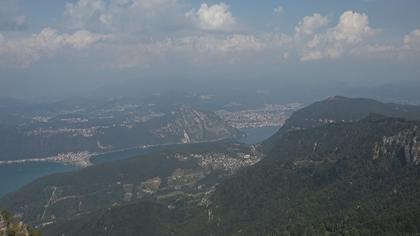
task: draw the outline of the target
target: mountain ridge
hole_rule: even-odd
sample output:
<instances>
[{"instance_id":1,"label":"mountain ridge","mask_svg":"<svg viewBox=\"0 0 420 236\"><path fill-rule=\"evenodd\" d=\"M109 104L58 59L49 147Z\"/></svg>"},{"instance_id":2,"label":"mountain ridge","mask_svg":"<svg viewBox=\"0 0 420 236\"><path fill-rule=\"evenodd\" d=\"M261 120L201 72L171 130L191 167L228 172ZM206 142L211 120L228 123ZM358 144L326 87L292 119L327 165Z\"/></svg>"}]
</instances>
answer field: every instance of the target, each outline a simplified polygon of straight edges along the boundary
<instances>
[{"instance_id":1,"label":"mountain ridge","mask_svg":"<svg viewBox=\"0 0 420 236\"><path fill-rule=\"evenodd\" d=\"M420 232L420 207L420 168L417 162L405 162L405 156L399 151L420 141L419 121L409 121L402 119L370 116L360 121L348 123L336 123L310 129L292 131L282 137L277 148L256 165L241 170L236 174L225 179L216 187L207 204L200 207L170 209L157 205L163 215L152 215L147 220L168 226L165 231L151 231L150 235L305 235L321 235L326 234L349 235L394 235L398 233L411 233ZM87 219L76 218L72 223L61 222L46 228L47 235L55 235L74 224L84 226L69 229L70 235L90 235L83 232L101 232L101 235L117 235L125 229L138 230L145 226L132 220L144 203L140 202L130 206L123 206L108 210L99 217L91 216ZM184 212L176 222L161 216L177 214L179 210ZM382 144L387 145L390 137L400 137L400 142L391 142L392 146L382 149ZM100 231L107 225L106 221L113 222L113 228L108 231ZM420 157L420 147L415 147L415 157ZM377 148L385 150L375 157ZM88 222L103 222L93 226ZM120 212L111 217L112 212ZM120 222L121 216L127 220ZM409 134L404 136L399 133Z\"/></svg>"},{"instance_id":2,"label":"mountain ridge","mask_svg":"<svg viewBox=\"0 0 420 236\"><path fill-rule=\"evenodd\" d=\"M281 136L291 130L295 130L313 128L332 123L343 122L353 122L358 121L372 114L382 115L386 117L403 118L410 120L420 120L420 106L395 104L393 103L384 103L368 98L352 98L341 96L333 96L324 100L316 102L306 107L295 112L278 131L273 136L262 142L262 146L265 151L268 151L276 142Z\"/></svg>"},{"instance_id":3,"label":"mountain ridge","mask_svg":"<svg viewBox=\"0 0 420 236\"><path fill-rule=\"evenodd\" d=\"M218 216L213 226L218 234L233 235L238 231L240 236L262 232L267 234L274 233L281 235L294 234L316 234L335 233L378 234L403 232L411 233L420 231L420 222L415 220L419 214L420 208L415 207L420 194L417 190L420 185L419 167L417 160L420 156L418 146L414 147L415 158L411 158L412 163L406 161L407 154L399 152L420 141L420 133L417 129L419 122L393 118L383 119L372 119L370 117L359 122L331 124L311 129L293 131L283 135L277 148L258 164L230 178L221 184L215 193L213 207L214 215ZM378 156L374 155L377 149L381 149L382 142L390 137L401 137L400 133L410 131L415 135L408 136L400 142L396 142ZM394 201L392 210L386 207ZM370 225L363 222L377 222ZM252 218L253 214L261 217Z\"/></svg>"},{"instance_id":4,"label":"mountain ridge","mask_svg":"<svg viewBox=\"0 0 420 236\"><path fill-rule=\"evenodd\" d=\"M145 230L152 235L357 235L382 235L411 234L420 232L420 128L420 121L385 116L388 114L401 115L400 110L407 108L403 116L415 118L417 110L411 107L390 105L370 100L333 97L298 111L288 124L295 124L296 115L301 120L310 119L299 129L286 129L292 125L287 126L267 142L262 142L263 158L252 159L252 154L260 150L251 147L239 149L238 144L220 145L219 150L231 149L241 157L228 160L255 160L252 164L242 166L224 177L215 179L221 172L214 172L206 177L211 184L204 188L205 192L188 192L187 197L170 200L156 201L153 197L119 204L107 204L107 208L97 207L78 215L73 212L68 213L69 218L57 215L65 206L49 209L48 218L58 220L45 228L46 235L56 235L64 233L81 236L96 233L100 235L136 235L136 231ZM191 151L192 146L184 146L184 151L169 150L152 158L161 163L129 160L106 165L117 171L105 171L112 180L102 184L115 183L125 168L132 168L137 180L140 166L146 167L142 172L149 171L149 175L134 185L151 192L166 185L184 178L202 178L204 172L194 172L197 163L187 158L216 149L203 143L201 148ZM32 208L26 215L28 222L36 222L41 211L21 202L27 195L12 194L0 202L18 212ZM133 184L125 179L119 191L120 199L132 194ZM25 192L38 192L46 185L50 196L53 185L39 181L36 188L27 188ZM153 169L162 168L164 163L168 163L166 172L158 178ZM89 191L101 181L92 180L81 193ZM311 113L311 108L323 105L327 109L317 114ZM207 171L207 161L216 160L213 155L202 160ZM156 196L165 198L179 193L175 191ZM321 118L330 113L333 122L325 122ZM141 225L136 220L141 217L151 225ZM41 197L37 204L41 208L47 199ZM336 113L343 110L344 122ZM68 192L58 197L75 195ZM73 174L72 179L80 178L79 174ZM48 179L56 181L60 175ZM118 193L105 188L105 192ZM78 201L74 206L66 209L76 209ZM351 109L342 104L352 104ZM180 217L175 220L171 218L175 215ZM21 209L12 208L24 205ZM153 213L146 217L145 212ZM371 106L378 103L379 108ZM210 166L211 171L217 166ZM112 223L113 228L107 228ZM165 159L168 154L171 158Z\"/></svg>"},{"instance_id":5,"label":"mountain ridge","mask_svg":"<svg viewBox=\"0 0 420 236\"><path fill-rule=\"evenodd\" d=\"M89 123L87 118L85 123L67 124L60 124L55 127L47 123L39 127L29 127L0 125L0 132L2 141L0 144L0 149L4 152L0 156L0 160L17 160L35 158L43 158L73 152L88 152L93 153L142 146L173 143L189 143L211 141L226 139L239 138L244 134L232 127L222 120L213 112L203 111L192 108L180 108L171 113L161 116L153 117L145 122L138 122L132 125L125 124ZM76 115L72 115L71 118L83 119Z\"/></svg>"}]
</instances>

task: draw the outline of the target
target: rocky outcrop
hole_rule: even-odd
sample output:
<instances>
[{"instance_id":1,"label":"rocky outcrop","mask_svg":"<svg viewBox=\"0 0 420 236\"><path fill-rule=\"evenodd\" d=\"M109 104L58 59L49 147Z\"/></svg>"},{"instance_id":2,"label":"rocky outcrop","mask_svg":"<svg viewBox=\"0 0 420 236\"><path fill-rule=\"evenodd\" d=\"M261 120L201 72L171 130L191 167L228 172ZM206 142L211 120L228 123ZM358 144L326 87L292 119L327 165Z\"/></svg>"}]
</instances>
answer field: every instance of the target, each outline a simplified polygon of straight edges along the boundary
<instances>
[{"instance_id":1,"label":"rocky outcrop","mask_svg":"<svg viewBox=\"0 0 420 236\"><path fill-rule=\"evenodd\" d=\"M210 112L199 111L188 107L182 107L167 115L162 119L167 121L160 127L153 132L161 138L175 138L181 143L191 143L207 141L220 140L222 139L239 137L241 134L238 130L230 126L214 113Z\"/></svg>"},{"instance_id":2,"label":"rocky outcrop","mask_svg":"<svg viewBox=\"0 0 420 236\"><path fill-rule=\"evenodd\" d=\"M32 230L26 225L24 223L13 218L11 214L5 211L1 211L0 214L0 236L7 236L11 235L22 236L35 236L40 235L39 233Z\"/></svg>"},{"instance_id":3,"label":"rocky outcrop","mask_svg":"<svg viewBox=\"0 0 420 236\"><path fill-rule=\"evenodd\" d=\"M404 130L400 132L396 135L387 137L383 137L382 142L377 142L373 149L373 159L376 160L380 159L382 157L391 156L398 157L404 164L415 165L420 165L420 129L416 126L411 129Z\"/></svg>"},{"instance_id":4,"label":"rocky outcrop","mask_svg":"<svg viewBox=\"0 0 420 236\"><path fill-rule=\"evenodd\" d=\"M270 138L262 143L265 150L270 150L279 140L283 135L290 131L308 129L335 123L356 122L364 119L374 114L386 117L401 118L409 120L420 120L420 108L417 106L403 105L388 103L384 103L370 99L358 98L348 98L340 96L334 96L322 101L314 103L293 113L291 117L286 122L279 131Z\"/></svg>"}]
</instances>

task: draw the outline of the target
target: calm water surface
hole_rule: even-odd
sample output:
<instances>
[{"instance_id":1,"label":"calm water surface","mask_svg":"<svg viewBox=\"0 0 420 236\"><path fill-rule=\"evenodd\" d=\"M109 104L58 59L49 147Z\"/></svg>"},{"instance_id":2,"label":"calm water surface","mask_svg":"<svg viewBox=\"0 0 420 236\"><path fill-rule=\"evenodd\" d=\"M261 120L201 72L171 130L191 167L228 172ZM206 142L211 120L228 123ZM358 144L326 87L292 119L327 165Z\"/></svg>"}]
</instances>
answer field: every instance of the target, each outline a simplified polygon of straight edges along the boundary
<instances>
[{"instance_id":1,"label":"calm water surface","mask_svg":"<svg viewBox=\"0 0 420 236\"><path fill-rule=\"evenodd\" d=\"M78 167L71 166L58 163L38 162L30 162L26 163L23 163L0 165L0 197L4 196L6 193L14 191L23 186L40 177L54 173L70 171L78 169ZM263 141L275 133L280 128L276 127L266 127L264 128L254 128L242 129L243 132L247 133L247 136L239 141L249 144L254 144ZM147 150L135 149L128 149L130 150L118 151L96 156L91 159L94 164L98 164L116 160L126 159L134 156L147 153Z\"/></svg>"},{"instance_id":2,"label":"calm water surface","mask_svg":"<svg viewBox=\"0 0 420 236\"><path fill-rule=\"evenodd\" d=\"M0 197L4 195L9 192L15 191L22 186L40 177L48 175L53 173L71 171L77 169L77 167L65 165L57 163L39 162L30 162L26 163L9 164L0 165Z\"/></svg>"}]
</instances>

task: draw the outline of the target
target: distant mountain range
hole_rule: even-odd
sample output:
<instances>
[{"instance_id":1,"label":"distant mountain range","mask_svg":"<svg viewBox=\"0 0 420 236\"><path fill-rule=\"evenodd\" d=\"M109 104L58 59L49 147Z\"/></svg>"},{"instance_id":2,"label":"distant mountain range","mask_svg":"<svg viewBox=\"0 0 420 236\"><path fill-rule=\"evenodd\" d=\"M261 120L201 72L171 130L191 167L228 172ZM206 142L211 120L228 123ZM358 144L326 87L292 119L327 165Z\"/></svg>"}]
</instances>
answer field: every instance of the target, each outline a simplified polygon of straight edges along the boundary
<instances>
[{"instance_id":1,"label":"distant mountain range","mask_svg":"<svg viewBox=\"0 0 420 236\"><path fill-rule=\"evenodd\" d=\"M275 135L255 148L233 143L224 143L183 145L174 149L160 150L151 155L87 168L77 172L58 174L40 179L1 199L0 205L22 215L27 222L34 224L43 224L44 235L253 235L407 235L420 233L420 120L419 107L380 103L373 100L333 97L297 111Z\"/></svg>"},{"instance_id":2,"label":"distant mountain range","mask_svg":"<svg viewBox=\"0 0 420 236\"><path fill-rule=\"evenodd\" d=\"M358 121L372 114L378 114L389 117L402 118L409 120L420 120L420 106L395 104L393 103L383 103L372 99L362 98L350 98L339 96L333 96L325 100L317 102L297 111L288 119L283 127L274 135L263 143L265 150L269 150L276 144L283 134L293 130L299 130L313 128L334 123L341 123Z\"/></svg>"},{"instance_id":3,"label":"distant mountain range","mask_svg":"<svg viewBox=\"0 0 420 236\"><path fill-rule=\"evenodd\" d=\"M223 121L213 112L200 111L195 109L183 107L162 116L151 117L148 121L126 124L122 122L117 124L101 121L93 122L81 115L62 115L36 125L29 124L19 125L0 125L0 147L1 153L0 160L6 160L49 157L62 153L87 151L92 152L99 152L150 145L174 143L191 143L211 141L241 137L243 134Z\"/></svg>"},{"instance_id":4,"label":"distant mountain range","mask_svg":"<svg viewBox=\"0 0 420 236\"><path fill-rule=\"evenodd\" d=\"M214 113L212 112L206 112L197 110L190 107L182 107L164 116L147 121L145 126L156 136L164 140L169 140L169 142L178 143L189 143L211 141L232 138L238 138L243 135L240 131L230 126Z\"/></svg>"},{"instance_id":5,"label":"distant mountain range","mask_svg":"<svg viewBox=\"0 0 420 236\"><path fill-rule=\"evenodd\" d=\"M420 229L420 191L419 163L420 157L420 122L376 116L370 116L358 122L331 124L317 128L288 132L280 137L275 146L261 162L223 182L218 188L212 199L212 206L208 209L214 215L211 228L216 235L255 235L259 234L266 235L274 234L283 235L322 235L326 234L351 235L391 235L417 233Z\"/></svg>"}]
</instances>

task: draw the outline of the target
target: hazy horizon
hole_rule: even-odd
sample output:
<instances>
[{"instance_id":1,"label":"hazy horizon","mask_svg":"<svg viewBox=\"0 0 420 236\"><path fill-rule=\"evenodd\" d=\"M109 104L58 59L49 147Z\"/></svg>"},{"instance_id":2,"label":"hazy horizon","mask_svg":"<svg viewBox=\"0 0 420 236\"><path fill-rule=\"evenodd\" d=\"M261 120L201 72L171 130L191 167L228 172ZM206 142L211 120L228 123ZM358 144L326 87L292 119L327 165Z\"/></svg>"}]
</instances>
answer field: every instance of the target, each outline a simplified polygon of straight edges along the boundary
<instances>
[{"instance_id":1,"label":"hazy horizon","mask_svg":"<svg viewBox=\"0 0 420 236\"><path fill-rule=\"evenodd\" d=\"M58 235L97 236L178 235L182 236L275 235L420 235L420 0L267 0L263 1L237 0L0 0L0 235L54 236Z\"/></svg>"},{"instance_id":2,"label":"hazy horizon","mask_svg":"<svg viewBox=\"0 0 420 236\"><path fill-rule=\"evenodd\" d=\"M121 88L120 95L124 95L124 88L151 91L155 88L184 90L216 88L227 86L243 91L242 86L258 89L270 88L274 91L286 87L295 92L324 89L330 91L331 95L343 93L343 88L368 88L400 86L411 88L419 85L420 39L420 3L414 0L404 1L389 0L385 1L361 0L348 2L324 1L320 3L301 1L267 1L262 2L239 1L154 0L48 0L41 3L18 0L4 0L0 5L0 92L2 96L29 99L59 99L75 96L87 96L104 93L111 88Z\"/></svg>"}]
</instances>

